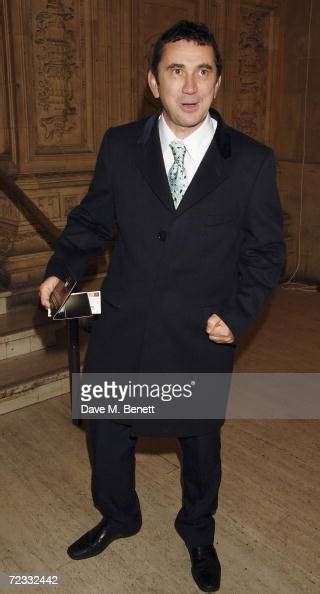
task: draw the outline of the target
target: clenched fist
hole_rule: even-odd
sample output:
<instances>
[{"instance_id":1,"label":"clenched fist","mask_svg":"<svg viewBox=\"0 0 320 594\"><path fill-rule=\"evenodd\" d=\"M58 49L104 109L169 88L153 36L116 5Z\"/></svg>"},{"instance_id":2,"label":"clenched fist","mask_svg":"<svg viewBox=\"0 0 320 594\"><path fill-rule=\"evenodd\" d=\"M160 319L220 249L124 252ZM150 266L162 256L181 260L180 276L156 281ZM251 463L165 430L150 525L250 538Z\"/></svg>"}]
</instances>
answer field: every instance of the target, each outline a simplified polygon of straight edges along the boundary
<instances>
[{"instance_id":1,"label":"clenched fist","mask_svg":"<svg viewBox=\"0 0 320 594\"><path fill-rule=\"evenodd\" d=\"M217 343L222 344L228 344L234 342L235 338L229 327L228 327L218 315L213 314L207 319L207 324L206 331L210 340Z\"/></svg>"}]
</instances>

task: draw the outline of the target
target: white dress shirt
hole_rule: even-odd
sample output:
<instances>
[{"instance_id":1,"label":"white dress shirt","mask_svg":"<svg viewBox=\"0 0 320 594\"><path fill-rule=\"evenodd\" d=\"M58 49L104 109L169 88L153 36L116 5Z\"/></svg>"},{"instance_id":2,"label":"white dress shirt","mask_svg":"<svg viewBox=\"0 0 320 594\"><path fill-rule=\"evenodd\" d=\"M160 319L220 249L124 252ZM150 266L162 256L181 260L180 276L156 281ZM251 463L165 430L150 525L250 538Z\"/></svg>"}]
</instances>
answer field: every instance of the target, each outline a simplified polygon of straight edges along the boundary
<instances>
[{"instance_id":1,"label":"white dress shirt","mask_svg":"<svg viewBox=\"0 0 320 594\"><path fill-rule=\"evenodd\" d=\"M174 158L170 144L173 140L183 142L186 148L186 152L184 162L187 178L187 188L195 174L214 136L218 122L208 114L200 127L184 139L180 139L176 137L171 129L166 122L162 113L159 118L159 133L161 146L166 172L167 174L174 162Z\"/></svg>"}]
</instances>

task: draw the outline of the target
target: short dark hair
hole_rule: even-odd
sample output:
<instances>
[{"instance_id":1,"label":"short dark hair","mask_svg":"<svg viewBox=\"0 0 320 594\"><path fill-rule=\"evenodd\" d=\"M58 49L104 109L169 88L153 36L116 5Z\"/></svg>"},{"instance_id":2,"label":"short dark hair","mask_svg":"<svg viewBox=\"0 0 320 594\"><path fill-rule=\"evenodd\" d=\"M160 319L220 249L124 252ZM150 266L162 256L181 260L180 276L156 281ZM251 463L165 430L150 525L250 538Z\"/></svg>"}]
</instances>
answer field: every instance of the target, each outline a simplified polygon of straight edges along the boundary
<instances>
[{"instance_id":1,"label":"short dark hair","mask_svg":"<svg viewBox=\"0 0 320 594\"><path fill-rule=\"evenodd\" d=\"M192 41L200 45L207 45L213 47L215 63L217 70L217 75L220 76L222 69L222 60L216 40L213 34L205 24L182 20L176 23L161 35L153 46L153 50L150 62L150 68L154 76L158 79L158 68L163 52L164 48L167 43L179 41L181 40Z\"/></svg>"}]
</instances>

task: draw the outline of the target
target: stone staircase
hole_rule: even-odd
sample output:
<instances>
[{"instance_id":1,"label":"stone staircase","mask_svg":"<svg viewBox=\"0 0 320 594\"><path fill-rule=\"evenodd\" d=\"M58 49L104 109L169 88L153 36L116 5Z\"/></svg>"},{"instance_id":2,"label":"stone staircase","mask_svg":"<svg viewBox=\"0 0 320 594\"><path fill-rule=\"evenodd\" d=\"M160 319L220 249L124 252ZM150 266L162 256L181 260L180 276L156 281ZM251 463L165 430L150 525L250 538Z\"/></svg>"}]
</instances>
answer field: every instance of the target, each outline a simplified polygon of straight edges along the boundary
<instances>
[{"instance_id":1,"label":"stone staircase","mask_svg":"<svg viewBox=\"0 0 320 594\"><path fill-rule=\"evenodd\" d=\"M64 321L54 321L47 316L47 312L38 306L38 287L30 287L25 290L20 289L13 292L0 292L0 415L34 403L69 392L69 375L66 325ZM80 332L81 358L83 358L88 337L85 332ZM84 284L79 290L89 290L100 286L97 278Z\"/></svg>"}]
</instances>

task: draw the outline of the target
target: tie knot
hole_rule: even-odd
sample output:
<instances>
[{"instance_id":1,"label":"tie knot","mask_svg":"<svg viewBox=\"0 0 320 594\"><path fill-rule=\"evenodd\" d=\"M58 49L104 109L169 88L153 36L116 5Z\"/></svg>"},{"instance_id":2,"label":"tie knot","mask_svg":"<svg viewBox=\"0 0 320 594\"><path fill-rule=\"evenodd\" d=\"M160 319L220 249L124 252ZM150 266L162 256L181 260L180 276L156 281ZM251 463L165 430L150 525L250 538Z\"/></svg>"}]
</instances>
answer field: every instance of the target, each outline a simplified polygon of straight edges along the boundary
<instances>
[{"instance_id":1,"label":"tie knot","mask_svg":"<svg viewBox=\"0 0 320 594\"><path fill-rule=\"evenodd\" d=\"M170 143L170 147L172 151L174 159L174 161L182 165L183 165L186 151L186 147L183 142L179 142L179 141L174 140Z\"/></svg>"}]
</instances>

